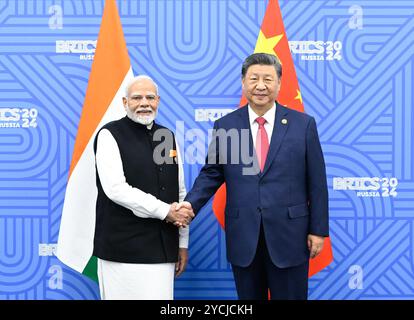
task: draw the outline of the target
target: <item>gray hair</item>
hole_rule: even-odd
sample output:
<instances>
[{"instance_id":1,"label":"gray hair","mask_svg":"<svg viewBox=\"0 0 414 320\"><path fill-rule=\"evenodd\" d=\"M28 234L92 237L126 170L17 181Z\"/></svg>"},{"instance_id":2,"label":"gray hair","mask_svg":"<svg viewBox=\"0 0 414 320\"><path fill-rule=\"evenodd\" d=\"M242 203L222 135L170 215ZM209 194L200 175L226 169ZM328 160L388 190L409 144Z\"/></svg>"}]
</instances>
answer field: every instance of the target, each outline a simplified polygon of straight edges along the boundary
<instances>
[{"instance_id":1,"label":"gray hair","mask_svg":"<svg viewBox=\"0 0 414 320\"><path fill-rule=\"evenodd\" d=\"M158 85L156 83L150 76L146 75L139 75L130 80L125 88L125 97L128 98L128 93L131 86L135 83L139 81L144 79L149 80L154 84L156 91L156 95L159 95Z\"/></svg>"},{"instance_id":2,"label":"gray hair","mask_svg":"<svg viewBox=\"0 0 414 320\"><path fill-rule=\"evenodd\" d=\"M282 67L280 62L276 56L271 54L263 53L254 53L246 58L242 66L242 78L244 78L246 74L249 67L253 65L273 65L275 68L277 75L279 79L282 77Z\"/></svg>"}]
</instances>

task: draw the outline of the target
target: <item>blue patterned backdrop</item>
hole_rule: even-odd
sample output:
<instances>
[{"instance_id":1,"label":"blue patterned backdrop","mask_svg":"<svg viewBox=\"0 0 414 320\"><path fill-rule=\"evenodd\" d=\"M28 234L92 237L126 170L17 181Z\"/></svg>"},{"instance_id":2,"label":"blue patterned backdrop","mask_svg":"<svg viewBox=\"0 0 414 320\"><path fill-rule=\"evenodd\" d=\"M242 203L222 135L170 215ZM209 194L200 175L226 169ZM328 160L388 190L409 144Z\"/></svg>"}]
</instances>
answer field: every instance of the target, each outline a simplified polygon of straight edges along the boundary
<instances>
[{"instance_id":1,"label":"blue patterned backdrop","mask_svg":"<svg viewBox=\"0 0 414 320\"><path fill-rule=\"evenodd\" d=\"M414 299L414 227L413 100L414 4L412 0L400 1L360 0L348 1L281 1L280 4L307 113L316 118L327 165L330 200L330 227L335 261L327 268L310 279L309 299ZM76 134L103 9L103 0L15 0L0 0L0 299L99 299L99 291L96 283L61 264L54 255L57 240L70 160ZM159 83L161 98L159 122L175 130L177 121L185 121L185 129L198 128L207 133L216 117L236 107L241 95L240 74L241 61L253 51L267 4L266 0L237 1L117 0L134 74L149 74ZM236 293L231 270L226 260L224 235L212 212L210 203L191 224L190 259L187 271L176 283L175 296L180 299L236 299ZM187 189L191 186L201 166L185 164Z\"/></svg>"}]
</instances>

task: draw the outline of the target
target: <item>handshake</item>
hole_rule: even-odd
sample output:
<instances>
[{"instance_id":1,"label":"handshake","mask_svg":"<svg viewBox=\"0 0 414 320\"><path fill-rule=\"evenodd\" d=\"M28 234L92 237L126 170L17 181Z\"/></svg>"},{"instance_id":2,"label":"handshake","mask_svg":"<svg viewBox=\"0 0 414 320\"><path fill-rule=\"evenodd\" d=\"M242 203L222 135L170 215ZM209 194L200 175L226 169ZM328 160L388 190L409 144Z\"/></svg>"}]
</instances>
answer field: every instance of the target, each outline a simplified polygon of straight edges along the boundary
<instances>
[{"instance_id":1,"label":"handshake","mask_svg":"<svg viewBox=\"0 0 414 320\"><path fill-rule=\"evenodd\" d=\"M195 216L192 208L191 203L187 202L188 201L184 201L180 203L175 202L171 204L170 209L165 219L167 222L172 223L176 226L179 227L187 227L194 217Z\"/></svg>"}]
</instances>

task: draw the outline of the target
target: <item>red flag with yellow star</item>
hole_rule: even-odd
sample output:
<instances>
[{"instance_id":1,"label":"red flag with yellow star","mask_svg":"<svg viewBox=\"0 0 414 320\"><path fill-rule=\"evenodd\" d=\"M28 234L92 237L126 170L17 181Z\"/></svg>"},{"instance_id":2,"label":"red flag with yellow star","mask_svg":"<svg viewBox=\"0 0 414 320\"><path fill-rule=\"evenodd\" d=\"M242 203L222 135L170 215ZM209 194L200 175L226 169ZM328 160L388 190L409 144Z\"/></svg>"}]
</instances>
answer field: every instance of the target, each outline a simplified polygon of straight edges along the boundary
<instances>
[{"instance_id":1,"label":"red flag with yellow star","mask_svg":"<svg viewBox=\"0 0 414 320\"><path fill-rule=\"evenodd\" d=\"M303 112L304 108L294 65L284 27L280 8L277 0L269 0L268 4L255 47L254 53L266 53L276 55L282 64L283 72L281 87L278 97L278 102L290 108ZM333 260L332 249L330 239L326 237L322 252L315 258L310 260L309 273L309 277L317 273L330 264ZM224 227L224 214L226 198L226 189L224 183L217 192L213 202L213 210L221 226ZM246 105L247 101L244 95L241 99L240 106Z\"/></svg>"}]
</instances>

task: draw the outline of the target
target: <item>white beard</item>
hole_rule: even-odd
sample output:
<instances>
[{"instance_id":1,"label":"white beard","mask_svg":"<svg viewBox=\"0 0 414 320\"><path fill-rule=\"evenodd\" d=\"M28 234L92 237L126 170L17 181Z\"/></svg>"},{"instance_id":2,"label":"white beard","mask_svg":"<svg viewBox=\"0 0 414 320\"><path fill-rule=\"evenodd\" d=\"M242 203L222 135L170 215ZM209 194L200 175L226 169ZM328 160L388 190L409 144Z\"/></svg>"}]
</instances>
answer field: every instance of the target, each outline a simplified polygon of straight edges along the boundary
<instances>
[{"instance_id":1,"label":"white beard","mask_svg":"<svg viewBox=\"0 0 414 320\"><path fill-rule=\"evenodd\" d=\"M151 109L152 113L149 115L141 115L137 113L132 111L129 107L126 108L127 114L127 116L133 121L140 124L145 125L150 125L154 120L156 118L157 112L158 111L154 112Z\"/></svg>"}]
</instances>

